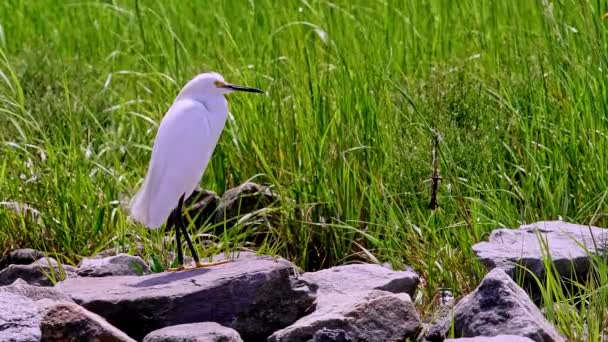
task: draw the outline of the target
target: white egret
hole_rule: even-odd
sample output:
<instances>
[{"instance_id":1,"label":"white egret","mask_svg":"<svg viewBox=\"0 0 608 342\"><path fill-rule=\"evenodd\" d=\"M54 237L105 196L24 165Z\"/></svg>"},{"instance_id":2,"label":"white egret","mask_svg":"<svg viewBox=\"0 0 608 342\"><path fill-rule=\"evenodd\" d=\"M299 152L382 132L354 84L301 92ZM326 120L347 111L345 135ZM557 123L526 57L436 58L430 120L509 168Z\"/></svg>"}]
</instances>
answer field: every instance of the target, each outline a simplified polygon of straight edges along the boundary
<instances>
[{"instance_id":1,"label":"white egret","mask_svg":"<svg viewBox=\"0 0 608 342\"><path fill-rule=\"evenodd\" d=\"M222 262L208 263L201 263L190 239L182 213L183 201L189 197L197 186L208 164L225 124L228 113L228 106L224 95L236 91L262 93L262 90L233 84L225 82L223 77L217 73L203 73L188 82L178 95L161 122L154 143L150 164L142 187L130 202L130 213L132 218L151 229L159 228L166 220L166 229L175 228L178 264L177 270L185 269L180 235L183 235L192 254L196 267L201 267L215 265Z\"/></svg>"}]
</instances>

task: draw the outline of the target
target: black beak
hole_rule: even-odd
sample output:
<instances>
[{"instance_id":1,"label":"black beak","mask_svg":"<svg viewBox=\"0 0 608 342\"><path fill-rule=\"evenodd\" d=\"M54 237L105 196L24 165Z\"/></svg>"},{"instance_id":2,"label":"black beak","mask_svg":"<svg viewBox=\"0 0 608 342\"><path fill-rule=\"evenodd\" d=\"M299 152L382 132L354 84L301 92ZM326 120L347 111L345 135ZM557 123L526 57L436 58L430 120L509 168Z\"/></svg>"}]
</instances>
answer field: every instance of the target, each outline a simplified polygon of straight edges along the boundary
<instances>
[{"instance_id":1,"label":"black beak","mask_svg":"<svg viewBox=\"0 0 608 342\"><path fill-rule=\"evenodd\" d=\"M232 84L227 84L223 87L237 91L239 91L257 93L264 93L264 91L260 89L256 88L243 86Z\"/></svg>"}]
</instances>

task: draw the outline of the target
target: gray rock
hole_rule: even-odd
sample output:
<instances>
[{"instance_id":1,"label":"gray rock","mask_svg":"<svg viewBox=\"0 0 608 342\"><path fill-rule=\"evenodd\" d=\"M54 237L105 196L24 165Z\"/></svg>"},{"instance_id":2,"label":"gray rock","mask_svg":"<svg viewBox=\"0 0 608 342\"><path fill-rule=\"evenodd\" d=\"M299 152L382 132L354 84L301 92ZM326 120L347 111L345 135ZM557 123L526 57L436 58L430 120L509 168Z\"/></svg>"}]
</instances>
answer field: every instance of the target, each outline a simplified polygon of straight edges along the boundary
<instances>
[{"instance_id":1,"label":"gray rock","mask_svg":"<svg viewBox=\"0 0 608 342\"><path fill-rule=\"evenodd\" d=\"M304 273L301 277L302 280L317 288L317 305L327 298L330 302L334 301L330 298L335 294L346 294L358 291L377 290L382 290L394 293L407 293L412 298L419 283L419 278L416 273L409 271L394 271L380 265L374 264L352 264L329 268L321 271Z\"/></svg>"},{"instance_id":2,"label":"gray rock","mask_svg":"<svg viewBox=\"0 0 608 342\"><path fill-rule=\"evenodd\" d=\"M242 342L242 339L236 331L232 329L213 322L206 322L200 323L185 324L167 327L152 332L143 339L144 342Z\"/></svg>"},{"instance_id":3,"label":"gray rock","mask_svg":"<svg viewBox=\"0 0 608 342\"><path fill-rule=\"evenodd\" d=\"M53 286L53 280L59 281L68 277L75 277L77 269L75 267L67 265L59 265L56 260L49 258L42 258L28 265L10 265L0 272L0 285L9 285L19 278L30 284L40 286Z\"/></svg>"},{"instance_id":4,"label":"gray rock","mask_svg":"<svg viewBox=\"0 0 608 342\"><path fill-rule=\"evenodd\" d=\"M418 275L410 271L393 271L381 265L369 264L354 264L335 267L321 271L304 273L300 279L317 291L316 310L309 315L302 318L292 325L273 334L269 340L278 342L287 341L394 341L399 341L411 336L417 331L420 321L411 300L419 281Z\"/></svg>"},{"instance_id":5,"label":"gray rock","mask_svg":"<svg viewBox=\"0 0 608 342\"><path fill-rule=\"evenodd\" d=\"M334 295L335 304L329 304L327 300L324 305L313 313L299 320L291 326L276 332L267 340L270 342L304 342L311 341L315 342L326 341L401 341L414 336L418 330L420 323L419 317L409 296L405 293L394 294L386 291L372 290L345 295Z\"/></svg>"},{"instance_id":6,"label":"gray rock","mask_svg":"<svg viewBox=\"0 0 608 342\"><path fill-rule=\"evenodd\" d=\"M454 326L455 336L460 337L492 336L515 333L520 336L524 336L538 342L565 341L563 337L559 335L555 328L549 323L523 290L500 268L496 268L486 275L476 290L466 296L454 306Z\"/></svg>"},{"instance_id":7,"label":"gray rock","mask_svg":"<svg viewBox=\"0 0 608 342\"><path fill-rule=\"evenodd\" d=\"M42 252L28 248L20 249L14 250L0 260L0 270L1 270L12 264L21 265L25 265L30 264L35 261L44 257L44 255Z\"/></svg>"},{"instance_id":8,"label":"gray rock","mask_svg":"<svg viewBox=\"0 0 608 342\"><path fill-rule=\"evenodd\" d=\"M215 217L220 200L220 197L215 192L207 190L197 189L193 193L186 201L185 205L188 218L194 222L195 227L201 227L209 223L214 223Z\"/></svg>"},{"instance_id":9,"label":"gray rock","mask_svg":"<svg viewBox=\"0 0 608 342\"><path fill-rule=\"evenodd\" d=\"M351 342L355 340L343 330L339 329L334 329L322 328L314 333L312 339L308 342Z\"/></svg>"},{"instance_id":10,"label":"gray rock","mask_svg":"<svg viewBox=\"0 0 608 342\"><path fill-rule=\"evenodd\" d=\"M30 299L34 301L38 301L42 299L49 299L53 301L67 301L72 302L71 298L60 291L54 288L50 287L42 287L30 285L26 282L21 279L18 279L10 285L6 286L0 286L0 293L5 292L9 292L15 294L21 295Z\"/></svg>"},{"instance_id":11,"label":"gray rock","mask_svg":"<svg viewBox=\"0 0 608 342\"><path fill-rule=\"evenodd\" d=\"M491 337L487 336L483 336L467 338L448 339L444 342L532 342L534 341L526 337L517 336L513 335L499 335L497 336L493 336Z\"/></svg>"},{"instance_id":12,"label":"gray rock","mask_svg":"<svg viewBox=\"0 0 608 342\"><path fill-rule=\"evenodd\" d=\"M222 195L217 208L215 220L216 223L225 222L230 223L236 218L268 206L278 200L278 196L271 191L270 188L251 182L247 182L228 190Z\"/></svg>"},{"instance_id":13,"label":"gray rock","mask_svg":"<svg viewBox=\"0 0 608 342\"><path fill-rule=\"evenodd\" d=\"M135 244L128 247L124 246L118 246L110 248L100 251L90 258L93 258L91 259L105 258L118 255L118 254L125 253L131 255L140 256L144 255L144 251L145 247L142 243L139 242Z\"/></svg>"},{"instance_id":14,"label":"gray rock","mask_svg":"<svg viewBox=\"0 0 608 342\"><path fill-rule=\"evenodd\" d=\"M37 342L41 340L41 334L40 327L41 317L35 303L30 299L20 295L8 292L0 292L0 341L13 342Z\"/></svg>"},{"instance_id":15,"label":"gray rock","mask_svg":"<svg viewBox=\"0 0 608 342\"><path fill-rule=\"evenodd\" d=\"M101 317L87 310L76 304L68 302L55 302L51 303L46 303L42 312L42 321L40 325L40 330L42 334L42 338L45 342L80 341L128 342L136 342L134 340L111 325Z\"/></svg>"},{"instance_id":16,"label":"gray rock","mask_svg":"<svg viewBox=\"0 0 608 342\"><path fill-rule=\"evenodd\" d=\"M590 266L590 254L603 254L608 252L608 229L583 225L574 224L561 221L544 221L527 225L523 225L516 229L497 229L492 232L487 242L481 242L474 245L473 249L478 258L489 270L497 267L502 269L513 278L521 264L542 280L545 273L543 258L547 253L541 246L548 242L548 251L559 275L571 278L575 274L583 277L588 271ZM524 276L531 277L525 271ZM539 243L539 235L542 239Z\"/></svg>"},{"instance_id":17,"label":"gray rock","mask_svg":"<svg viewBox=\"0 0 608 342\"><path fill-rule=\"evenodd\" d=\"M86 258L81 261L80 267L77 272L78 275L82 277L100 277L111 276L134 275L140 275L149 273L149 266L139 257L121 253L117 255L104 258Z\"/></svg>"},{"instance_id":18,"label":"gray rock","mask_svg":"<svg viewBox=\"0 0 608 342\"><path fill-rule=\"evenodd\" d=\"M162 273L143 276L121 276L97 278L87 277L68 279L56 286L87 309L104 317L111 323L135 339L141 339L150 332L168 326L200 322L216 322L237 330L244 339L259 339L267 337L274 331L292 323L304 314L313 303L314 297L306 286L296 287L292 284L293 265L286 260L267 257L246 257L221 265L172 273Z\"/></svg>"},{"instance_id":19,"label":"gray rock","mask_svg":"<svg viewBox=\"0 0 608 342\"><path fill-rule=\"evenodd\" d=\"M98 253L91 257L92 258L105 258L115 256L121 253L121 249L117 248L109 248L99 251Z\"/></svg>"},{"instance_id":20,"label":"gray rock","mask_svg":"<svg viewBox=\"0 0 608 342\"><path fill-rule=\"evenodd\" d=\"M75 304L66 296L54 288L32 286L21 280L17 280L12 285L0 287L0 341L76 341L93 340L110 342L115 341L125 341L132 342L133 340L107 323L100 317Z\"/></svg>"}]
</instances>

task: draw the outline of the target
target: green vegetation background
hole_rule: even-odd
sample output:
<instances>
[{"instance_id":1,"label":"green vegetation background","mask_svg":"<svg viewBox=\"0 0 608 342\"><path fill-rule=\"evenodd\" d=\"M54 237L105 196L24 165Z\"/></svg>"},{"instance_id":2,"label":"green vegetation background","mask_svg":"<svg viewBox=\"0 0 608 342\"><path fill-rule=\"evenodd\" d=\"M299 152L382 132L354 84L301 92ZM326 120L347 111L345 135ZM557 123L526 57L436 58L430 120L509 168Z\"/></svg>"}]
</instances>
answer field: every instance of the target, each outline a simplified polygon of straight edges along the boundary
<instances>
[{"instance_id":1,"label":"green vegetation background","mask_svg":"<svg viewBox=\"0 0 608 342\"><path fill-rule=\"evenodd\" d=\"M290 199L272 210L272 221L256 217L216 238L218 249L246 245L253 235L264 236L255 247L287 257L306 270L363 259L412 266L425 280L420 302L424 306L441 286L463 293L476 286L484 271L470 249L496 227L517 227L520 223L556 219L606 226L607 165L607 24L602 18L608 7L608 1L574 0L453 1L447 0L303 1L246 0L222 1L90 1L12 0L0 2L0 201L26 203L41 213L36 217L17 215L6 205L0 209L0 248L32 247L48 251L69 264L107 247L122 246L133 251L141 243L146 254L166 264L170 259L162 244L163 232L148 232L128 221L125 206L143 178L157 125L182 85L199 72L213 70L222 73L228 81L265 88L267 96L229 96L233 118L229 121L200 186L220 192L252 177ZM439 210L429 210L433 131L441 135L439 167L442 179L438 192ZM587 320L591 313L573 308L573 318L551 317L567 330ZM604 302L605 292L585 282L586 296L575 303ZM589 330L597 334L603 327L601 314ZM200 233L208 228L190 227Z\"/></svg>"}]
</instances>

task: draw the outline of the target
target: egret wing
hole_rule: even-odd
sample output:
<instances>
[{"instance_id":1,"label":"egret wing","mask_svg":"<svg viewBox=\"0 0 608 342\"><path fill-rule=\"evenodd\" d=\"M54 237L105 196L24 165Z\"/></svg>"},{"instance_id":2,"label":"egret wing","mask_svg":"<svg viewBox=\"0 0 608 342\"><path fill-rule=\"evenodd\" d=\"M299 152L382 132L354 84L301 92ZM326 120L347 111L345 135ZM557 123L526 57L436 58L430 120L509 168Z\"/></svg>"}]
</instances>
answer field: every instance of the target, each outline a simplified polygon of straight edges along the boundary
<instances>
[{"instance_id":1,"label":"egret wing","mask_svg":"<svg viewBox=\"0 0 608 342\"><path fill-rule=\"evenodd\" d=\"M176 101L162 120L155 140L150 164L147 175L142 188L133 200L131 208L131 217L150 228L158 228L165 222L173 209L177 206L179 198L184 194L186 199L193 191L199 182L211 157L222 129L217 130L212 123L213 118L207 109L199 102L187 100Z\"/></svg>"}]
</instances>

